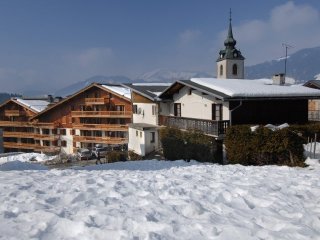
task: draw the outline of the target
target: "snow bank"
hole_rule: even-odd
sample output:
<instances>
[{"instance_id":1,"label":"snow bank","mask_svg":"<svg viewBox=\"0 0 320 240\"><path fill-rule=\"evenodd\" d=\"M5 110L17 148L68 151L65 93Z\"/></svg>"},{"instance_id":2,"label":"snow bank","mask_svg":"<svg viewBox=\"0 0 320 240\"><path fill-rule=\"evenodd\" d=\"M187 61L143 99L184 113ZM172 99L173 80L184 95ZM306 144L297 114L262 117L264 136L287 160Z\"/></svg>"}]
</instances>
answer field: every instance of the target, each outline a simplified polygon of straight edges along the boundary
<instances>
[{"instance_id":1,"label":"snow bank","mask_svg":"<svg viewBox=\"0 0 320 240\"><path fill-rule=\"evenodd\" d=\"M34 153L24 153L20 154L3 157L0 157L0 165L9 162L16 161L25 162L29 162L30 160L34 162L44 162L49 161L55 158L57 156L48 156L44 154Z\"/></svg>"},{"instance_id":2,"label":"snow bank","mask_svg":"<svg viewBox=\"0 0 320 240\"><path fill-rule=\"evenodd\" d=\"M279 167L275 166L247 167L236 165L219 166L221 165L189 163L181 161L174 162L153 160L144 162L146 167L142 167L142 162L114 163L109 170L103 170L109 165L101 165L85 168L90 170L94 167L102 171L76 170L22 171L0 172L0 234L2 239L174 239L317 239L320 233L320 198L319 169ZM135 164L140 165L137 169L132 169Z\"/></svg>"},{"instance_id":3,"label":"snow bank","mask_svg":"<svg viewBox=\"0 0 320 240\"><path fill-rule=\"evenodd\" d=\"M19 161L11 161L0 165L0 171L16 171L33 170L48 170L48 168L46 166L38 164L32 163L23 162Z\"/></svg>"}]
</instances>

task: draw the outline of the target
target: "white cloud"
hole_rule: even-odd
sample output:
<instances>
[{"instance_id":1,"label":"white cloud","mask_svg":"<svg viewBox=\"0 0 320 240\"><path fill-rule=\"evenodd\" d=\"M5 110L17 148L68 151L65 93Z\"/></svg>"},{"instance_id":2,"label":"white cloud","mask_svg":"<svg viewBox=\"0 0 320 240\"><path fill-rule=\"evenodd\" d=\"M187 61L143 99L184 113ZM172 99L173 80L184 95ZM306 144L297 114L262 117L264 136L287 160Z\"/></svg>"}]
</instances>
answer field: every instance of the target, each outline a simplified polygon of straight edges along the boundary
<instances>
[{"instance_id":1,"label":"white cloud","mask_svg":"<svg viewBox=\"0 0 320 240\"><path fill-rule=\"evenodd\" d=\"M238 24L233 20L233 30L234 36L237 41L237 48L241 49L243 54L246 58L246 64L249 65L259 63L268 60L276 59L284 55L284 49L281 43L286 43L295 47L290 51L296 51L303 48L318 46L320 45L320 33L319 28L320 22L319 11L313 8L309 5L303 4L299 5L292 2L288 2L275 8L270 11L269 18L263 21L255 19ZM218 34L214 49L221 48L223 47L223 41L226 37L227 31L226 29Z\"/></svg>"}]
</instances>

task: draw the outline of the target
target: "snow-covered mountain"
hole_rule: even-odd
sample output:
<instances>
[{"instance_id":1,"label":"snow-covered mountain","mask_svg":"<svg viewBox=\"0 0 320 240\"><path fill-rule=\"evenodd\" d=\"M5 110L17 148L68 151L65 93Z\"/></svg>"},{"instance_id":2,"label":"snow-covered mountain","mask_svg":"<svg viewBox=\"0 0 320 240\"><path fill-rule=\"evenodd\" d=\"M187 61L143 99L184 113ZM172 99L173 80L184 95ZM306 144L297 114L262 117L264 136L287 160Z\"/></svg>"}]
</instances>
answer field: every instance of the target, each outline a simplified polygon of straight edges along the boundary
<instances>
[{"instance_id":1,"label":"snow-covered mountain","mask_svg":"<svg viewBox=\"0 0 320 240\"><path fill-rule=\"evenodd\" d=\"M85 80L68 86L59 90L54 93L55 96L62 96L64 97L74 93L94 82L101 83L109 83L113 84L118 83L144 82L173 82L176 80L184 80L189 79L193 77L213 77L205 72L175 71L166 70L162 69L158 69L153 71L142 74L133 79L125 76L95 76Z\"/></svg>"},{"instance_id":2,"label":"snow-covered mountain","mask_svg":"<svg viewBox=\"0 0 320 240\"><path fill-rule=\"evenodd\" d=\"M187 80L191 78L204 77L213 77L213 76L205 72L193 71L195 72L189 71L178 71L170 70L158 69L153 71L145 73L139 76L135 79L135 81L139 81L140 80L148 82L173 82L177 80Z\"/></svg>"},{"instance_id":3,"label":"snow-covered mountain","mask_svg":"<svg viewBox=\"0 0 320 240\"><path fill-rule=\"evenodd\" d=\"M319 63L320 55L320 47L315 47L313 48L303 49L296 52L287 57L287 76L294 78L298 82L305 82L316 78L316 74L320 79L320 67ZM270 61L255 65L246 67L246 78L252 79L256 78L271 77L276 73L283 73L284 71L285 57L276 60Z\"/></svg>"},{"instance_id":4,"label":"snow-covered mountain","mask_svg":"<svg viewBox=\"0 0 320 240\"><path fill-rule=\"evenodd\" d=\"M99 83L107 83L111 84L120 83L129 83L133 81L129 78L125 76L94 76L92 77L87 79L83 81L78 82L70 85L59 90L54 93L55 96L62 96L64 97L72 94L89 85L94 82Z\"/></svg>"}]
</instances>

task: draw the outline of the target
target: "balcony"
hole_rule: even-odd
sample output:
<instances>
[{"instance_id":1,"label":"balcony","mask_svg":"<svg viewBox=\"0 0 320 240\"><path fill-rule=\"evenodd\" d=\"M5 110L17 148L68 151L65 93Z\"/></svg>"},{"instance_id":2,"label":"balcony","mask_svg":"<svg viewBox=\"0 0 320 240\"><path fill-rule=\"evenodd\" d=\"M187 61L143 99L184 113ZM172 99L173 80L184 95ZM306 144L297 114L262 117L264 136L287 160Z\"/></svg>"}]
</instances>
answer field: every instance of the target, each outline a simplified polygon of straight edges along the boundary
<instances>
[{"instance_id":1,"label":"balcony","mask_svg":"<svg viewBox=\"0 0 320 240\"><path fill-rule=\"evenodd\" d=\"M90 143L94 143L111 144L124 144L128 143L128 139L126 138L108 137L104 137L86 136L73 136L73 141L75 142Z\"/></svg>"},{"instance_id":2,"label":"balcony","mask_svg":"<svg viewBox=\"0 0 320 240\"><path fill-rule=\"evenodd\" d=\"M74 117L87 117L104 118L131 118L132 114L132 112L130 111L73 111L71 113L73 118Z\"/></svg>"},{"instance_id":3,"label":"balcony","mask_svg":"<svg viewBox=\"0 0 320 240\"><path fill-rule=\"evenodd\" d=\"M34 138L34 133L32 132L12 132L4 131L3 133L3 137L8 137L23 138Z\"/></svg>"},{"instance_id":4,"label":"balcony","mask_svg":"<svg viewBox=\"0 0 320 240\"><path fill-rule=\"evenodd\" d=\"M35 144L31 143L25 143L9 142L3 142L3 147L6 148L10 148L25 149L33 149L35 148Z\"/></svg>"},{"instance_id":5,"label":"balcony","mask_svg":"<svg viewBox=\"0 0 320 240\"><path fill-rule=\"evenodd\" d=\"M109 102L109 98L85 98L85 105L103 105Z\"/></svg>"},{"instance_id":6,"label":"balcony","mask_svg":"<svg viewBox=\"0 0 320 240\"><path fill-rule=\"evenodd\" d=\"M44 146L36 145L35 147L34 145L34 150L39 152L50 153L56 153L60 151L60 147L54 146Z\"/></svg>"},{"instance_id":7,"label":"balcony","mask_svg":"<svg viewBox=\"0 0 320 240\"><path fill-rule=\"evenodd\" d=\"M229 121L219 121L207 120L188 118L179 117L167 116L160 115L159 117L159 121L160 125L166 126L169 127L173 127L186 130L197 130L201 131L206 134L209 135L217 137L221 135L225 134L226 130L230 123Z\"/></svg>"},{"instance_id":8,"label":"balcony","mask_svg":"<svg viewBox=\"0 0 320 240\"><path fill-rule=\"evenodd\" d=\"M110 131L128 131L128 127L127 125L113 124L73 124L73 128L75 129L84 130L93 130Z\"/></svg>"},{"instance_id":9,"label":"balcony","mask_svg":"<svg viewBox=\"0 0 320 240\"><path fill-rule=\"evenodd\" d=\"M34 127L42 128L53 129L57 127L57 124L56 124L52 122L35 122L33 123Z\"/></svg>"},{"instance_id":10,"label":"balcony","mask_svg":"<svg viewBox=\"0 0 320 240\"><path fill-rule=\"evenodd\" d=\"M32 127L32 124L28 122L14 121L0 121L0 127Z\"/></svg>"},{"instance_id":11,"label":"balcony","mask_svg":"<svg viewBox=\"0 0 320 240\"><path fill-rule=\"evenodd\" d=\"M24 112L23 112L19 110L5 110L4 112L5 116L11 117L12 116L19 116L23 115Z\"/></svg>"}]
</instances>

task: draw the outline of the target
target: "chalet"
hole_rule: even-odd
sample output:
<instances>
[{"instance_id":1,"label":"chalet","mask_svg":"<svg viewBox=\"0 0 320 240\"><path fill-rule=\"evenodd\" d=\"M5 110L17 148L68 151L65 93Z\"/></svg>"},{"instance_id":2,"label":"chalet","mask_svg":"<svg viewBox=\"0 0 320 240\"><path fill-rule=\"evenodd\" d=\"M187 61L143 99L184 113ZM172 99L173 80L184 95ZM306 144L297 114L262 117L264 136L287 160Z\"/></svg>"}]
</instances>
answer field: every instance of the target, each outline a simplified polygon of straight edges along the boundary
<instances>
[{"instance_id":1,"label":"chalet","mask_svg":"<svg viewBox=\"0 0 320 240\"><path fill-rule=\"evenodd\" d=\"M46 108L50 104L50 100L40 99L33 99L13 98L3 103L0 107L0 127L2 130L2 134L3 152L31 152L35 151L40 136L37 134L35 132L34 126L31 124L30 119L37 114Z\"/></svg>"},{"instance_id":2,"label":"chalet","mask_svg":"<svg viewBox=\"0 0 320 240\"><path fill-rule=\"evenodd\" d=\"M188 80L181 80L177 81L162 93L159 97L166 102L169 114L165 115L160 112L160 125L171 126L188 129L192 128L201 130L208 134L216 137L223 136L226 128L229 124L265 124L269 123L276 124L287 123L291 124L296 123L300 124L308 122L308 99L320 99L320 91L302 86L285 84L281 85L277 84L277 80L267 79L250 80L246 79L227 79L205 78L195 78Z\"/></svg>"},{"instance_id":3,"label":"chalet","mask_svg":"<svg viewBox=\"0 0 320 240\"><path fill-rule=\"evenodd\" d=\"M128 149L139 155L144 156L154 151L159 149L159 138L158 134L159 122L159 117L158 113L160 108L160 102L158 96L164 90L172 84L169 83L135 83L131 84L122 84L123 86L128 88L131 90L131 94L133 114L133 123L129 125L129 140Z\"/></svg>"},{"instance_id":4,"label":"chalet","mask_svg":"<svg viewBox=\"0 0 320 240\"><path fill-rule=\"evenodd\" d=\"M132 111L130 90L119 85L112 85L94 83L90 85L56 104L37 114L30 119L36 130L41 137L39 144L39 149L42 152L47 152L53 147L59 147L61 151L69 154L74 153L77 148L91 148L98 144L104 145L127 144L128 140L128 124L131 123L132 115Z\"/></svg>"}]
</instances>

